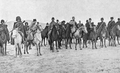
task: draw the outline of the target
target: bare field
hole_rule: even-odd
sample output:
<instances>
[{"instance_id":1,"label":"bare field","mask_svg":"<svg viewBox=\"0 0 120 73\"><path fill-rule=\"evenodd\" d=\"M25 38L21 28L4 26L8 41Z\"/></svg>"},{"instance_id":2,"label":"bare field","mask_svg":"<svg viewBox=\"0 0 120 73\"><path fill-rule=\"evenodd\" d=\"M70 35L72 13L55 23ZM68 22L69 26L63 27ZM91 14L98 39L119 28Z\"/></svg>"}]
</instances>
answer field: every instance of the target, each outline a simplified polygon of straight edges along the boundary
<instances>
[{"instance_id":1,"label":"bare field","mask_svg":"<svg viewBox=\"0 0 120 73\"><path fill-rule=\"evenodd\" d=\"M117 47L113 47L109 46L106 48L100 48L98 45L98 49L91 49L91 45L90 44L88 48L84 48L83 50L75 50L74 47L74 43L72 46L73 49L65 49L64 44L61 50L58 51L60 52L53 52L55 53L50 52L49 47L50 46L42 47L41 52L42 52L42 56L36 56L36 50L34 46L32 49L33 50L29 50L30 54L25 55L24 53L22 57L23 58L16 57L18 58L13 57L15 56L15 51L14 46L8 44L7 54L9 55L5 56L0 56L0 73L120 73L120 45L117 45ZM23 53L23 48L22 51Z\"/></svg>"}]
</instances>

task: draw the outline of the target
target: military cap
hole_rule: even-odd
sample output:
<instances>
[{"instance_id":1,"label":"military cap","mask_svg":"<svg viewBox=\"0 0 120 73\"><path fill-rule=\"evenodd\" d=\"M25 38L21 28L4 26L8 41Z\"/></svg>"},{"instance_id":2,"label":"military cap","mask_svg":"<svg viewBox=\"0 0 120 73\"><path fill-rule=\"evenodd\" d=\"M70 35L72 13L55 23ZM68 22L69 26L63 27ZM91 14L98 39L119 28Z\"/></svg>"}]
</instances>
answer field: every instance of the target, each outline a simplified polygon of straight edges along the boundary
<instances>
[{"instance_id":1,"label":"military cap","mask_svg":"<svg viewBox=\"0 0 120 73\"><path fill-rule=\"evenodd\" d=\"M114 19L112 16L110 19Z\"/></svg>"},{"instance_id":2,"label":"military cap","mask_svg":"<svg viewBox=\"0 0 120 73\"><path fill-rule=\"evenodd\" d=\"M89 20L92 20L90 17Z\"/></svg>"},{"instance_id":3,"label":"military cap","mask_svg":"<svg viewBox=\"0 0 120 73\"><path fill-rule=\"evenodd\" d=\"M101 20L104 20L104 18L101 18Z\"/></svg>"},{"instance_id":4,"label":"military cap","mask_svg":"<svg viewBox=\"0 0 120 73\"><path fill-rule=\"evenodd\" d=\"M56 21L58 22L60 20L57 19Z\"/></svg>"},{"instance_id":5,"label":"military cap","mask_svg":"<svg viewBox=\"0 0 120 73\"><path fill-rule=\"evenodd\" d=\"M52 21L53 20L56 18L52 17Z\"/></svg>"},{"instance_id":6,"label":"military cap","mask_svg":"<svg viewBox=\"0 0 120 73\"><path fill-rule=\"evenodd\" d=\"M38 21L35 19L33 19L33 22Z\"/></svg>"},{"instance_id":7,"label":"military cap","mask_svg":"<svg viewBox=\"0 0 120 73\"><path fill-rule=\"evenodd\" d=\"M120 20L120 18L117 19Z\"/></svg>"},{"instance_id":8,"label":"military cap","mask_svg":"<svg viewBox=\"0 0 120 73\"><path fill-rule=\"evenodd\" d=\"M74 16L71 18L76 18Z\"/></svg>"}]
</instances>

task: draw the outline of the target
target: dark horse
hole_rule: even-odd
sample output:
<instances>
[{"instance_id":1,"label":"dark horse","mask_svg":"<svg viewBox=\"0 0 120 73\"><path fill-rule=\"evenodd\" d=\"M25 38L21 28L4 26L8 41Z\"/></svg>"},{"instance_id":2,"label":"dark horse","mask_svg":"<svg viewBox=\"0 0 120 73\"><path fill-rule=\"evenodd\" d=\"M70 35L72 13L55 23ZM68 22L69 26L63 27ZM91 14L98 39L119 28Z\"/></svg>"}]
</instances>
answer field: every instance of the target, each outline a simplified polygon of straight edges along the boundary
<instances>
[{"instance_id":1,"label":"dark horse","mask_svg":"<svg viewBox=\"0 0 120 73\"><path fill-rule=\"evenodd\" d=\"M92 49L96 48L97 49L96 43L97 41L97 33L96 26L92 26L94 27L87 31L91 31L88 33L83 33L83 49L85 45L86 47L87 49L87 41L90 40L91 40L92 44Z\"/></svg>"},{"instance_id":2,"label":"dark horse","mask_svg":"<svg viewBox=\"0 0 120 73\"><path fill-rule=\"evenodd\" d=\"M1 24L0 28L1 26L0 31L0 43L1 51L2 55L7 55L6 52L7 46L6 48L7 44L7 41L9 41L9 32L7 28L7 25L4 25L3 28Z\"/></svg>"},{"instance_id":3,"label":"dark horse","mask_svg":"<svg viewBox=\"0 0 120 73\"><path fill-rule=\"evenodd\" d=\"M45 29L44 28L41 32L42 40L43 43L44 41L44 46L46 46L45 41L45 39L48 39L48 26L46 26Z\"/></svg>"},{"instance_id":4,"label":"dark horse","mask_svg":"<svg viewBox=\"0 0 120 73\"><path fill-rule=\"evenodd\" d=\"M120 44L119 41L118 37L120 36L120 25L115 25L111 30L110 34L111 36L109 44L112 46L116 46L116 36L117 38L118 44Z\"/></svg>"},{"instance_id":5,"label":"dark horse","mask_svg":"<svg viewBox=\"0 0 120 73\"><path fill-rule=\"evenodd\" d=\"M66 36L65 38L66 32L66 30L65 25L59 25L59 31L58 29L59 33L59 38L58 45L59 49L62 45L62 41L64 40L65 41Z\"/></svg>"},{"instance_id":6,"label":"dark horse","mask_svg":"<svg viewBox=\"0 0 120 73\"><path fill-rule=\"evenodd\" d=\"M58 45L59 36L56 28L54 24L53 27L49 36L50 36L50 40L48 40L50 47L50 51L51 49L53 53L54 51L54 42L55 40L56 48L57 52L59 52L57 46L58 46L57 43Z\"/></svg>"},{"instance_id":7,"label":"dark horse","mask_svg":"<svg viewBox=\"0 0 120 73\"><path fill-rule=\"evenodd\" d=\"M68 43L70 47L70 49L72 49L71 45L72 41L72 34L71 29L72 25L68 23L66 25L66 29L65 40L66 38L65 42L66 50L68 47Z\"/></svg>"}]
</instances>

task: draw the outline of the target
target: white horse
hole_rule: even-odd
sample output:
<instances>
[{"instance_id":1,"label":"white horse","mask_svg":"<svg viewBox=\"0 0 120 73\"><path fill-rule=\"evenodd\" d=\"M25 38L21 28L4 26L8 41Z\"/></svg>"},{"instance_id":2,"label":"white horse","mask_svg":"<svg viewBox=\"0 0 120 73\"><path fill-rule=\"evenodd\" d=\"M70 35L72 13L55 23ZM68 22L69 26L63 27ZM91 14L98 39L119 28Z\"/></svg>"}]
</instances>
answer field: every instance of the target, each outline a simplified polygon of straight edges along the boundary
<instances>
[{"instance_id":1,"label":"white horse","mask_svg":"<svg viewBox=\"0 0 120 73\"><path fill-rule=\"evenodd\" d=\"M81 51L82 50L81 45L81 40L83 33L84 31L84 33L88 33L88 31L87 31L85 26L82 26L77 29L76 30L74 34L75 35L73 35L76 40L75 46L75 50L77 50L77 43L79 43L79 47Z\"/></svg>"},{"instance_id":2,"label":"white horse","mask_svg":"<svg viewBox=\"0 0 120 73\"><path fill-rule=\"evenodd\" d=\"M34 42L37 49L37 56L42 55L41 52L40 48L41 49L42 38L41 35L42 26L41 28L38 24L36 27L36 32L34 36L34 41L32 42Z\"/></svg>"},{"instance_id":3,"label":"white horse","mask_svg":"<svg viewBox=\"0 0 120 73\"><path fill-rule=\"evenodd\" d=\"M19 29L18 31L18 28L16 28L12 31L13 35L12 33L12 37L14 40L15 45L14 43L15 47L16 53L16 58L17 56L18 55L20 54L20 57L22 57L22 51L21 53L22 43L22 37L23 33L21 36Z\"/></svg>"}]
</instances>

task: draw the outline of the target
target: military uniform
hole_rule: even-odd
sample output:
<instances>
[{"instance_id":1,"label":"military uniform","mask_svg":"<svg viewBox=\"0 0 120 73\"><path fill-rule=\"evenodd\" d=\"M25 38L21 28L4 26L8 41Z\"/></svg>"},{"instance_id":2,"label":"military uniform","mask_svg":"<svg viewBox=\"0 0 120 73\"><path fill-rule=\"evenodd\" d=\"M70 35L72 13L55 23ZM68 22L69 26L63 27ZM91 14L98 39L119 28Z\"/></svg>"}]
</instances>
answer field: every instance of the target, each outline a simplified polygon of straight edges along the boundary
<instances>
[{"instance_id":1,"label":"military uniform","mask_svg":"<svg viewBox=\"0 0 120 73\"><path fill-rule=\"evenodd\" d=\"M77 28L77 24L76 21L71 20L69 23L72 25L73 25L73 27Z\"/></svg>"},{"instance_id":2,"label":"military uniform","mask_svg":"<svg viewBox=\"0 0 120 73\"><path fill-rule=\"evenodd\" d=\"M116 25L120 25L120 21L118 21L117 20Z\"/></svg>"},{"instance_id":3,"label":"military uniform","mask_svg":"<svg viewBox=\"0 0 120 73\"><path fill-rule=\"evenodd\" d=\"M109 21L108 26L108 31L110 35L111 30L114 26L115 25L115 21Z\"/></svg>"},{"instance_id":4,"label":"military uniform","mask_svg":"<svg viewBox=\"0 0 120 73\"><path fill-rule=\"evenodd\" d=\"M49 26L48 29L49 33L48 31L48 40L50 40L50 36L52 28L53 28L53 25L56 25L56 22L52 21Z\"/></svg>"},{"instance_id":5,"label":"military uniform","mask_svg":"<svg viewBox=\"0 0 120 73\"><path fill-rule=\"evenodd\" d=\"M98 28L100 32L102 31L103 27L106 27L106 23L104 22L99 22L97 26L97 30ZM97 35L100 36L100 33Z\"/></svg>"}]
</instances>

